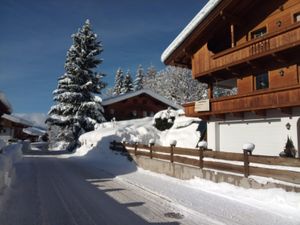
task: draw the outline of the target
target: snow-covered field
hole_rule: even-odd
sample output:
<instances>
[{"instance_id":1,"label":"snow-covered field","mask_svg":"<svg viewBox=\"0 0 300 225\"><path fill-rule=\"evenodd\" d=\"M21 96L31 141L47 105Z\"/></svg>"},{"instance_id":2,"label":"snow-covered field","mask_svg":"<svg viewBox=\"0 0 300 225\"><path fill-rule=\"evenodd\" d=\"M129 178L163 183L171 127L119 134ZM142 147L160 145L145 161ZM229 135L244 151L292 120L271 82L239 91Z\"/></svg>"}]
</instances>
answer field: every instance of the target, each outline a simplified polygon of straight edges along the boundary
<instances>
[{"instance_id":1,"label":"snow-covered field","mask_svg":"<svg viewBox=\"0 0 300 225\"><path fill-rule=\"evenodd\" d=\"M109 122L100 125L96 131L90 132L83 135L80 138L82 145L77 151L74 156L82 159L88 160L89 163L94 164L111 173L116 175L116 179L125 181L141 188L146 189L158 195L170 200L176 205L198 212L206 213L213 217L220 218L220 210L223 206L222 224L280 224L281 219L285 219L287 224L300 224L300 193L295 193L287 192L281 189L265 189L257 190L238 187L225 183L215 183L205 180L197 178L185 181L139 169L132 169L137 166L132 162L129 162L126 157L120 155L109 150L109 143L114 140L121 141L124 137L128 141L140 140L140 142L147 144L150 139L155 139L157 144L169 146L169 140L176 139L178 147L195 147L201 133L195 132L198 127L199 120L191 118L181 117L170 130L160 132L152 126L152 118L147 118L129 121ZM237 207L231 204L226 205L226 199L236 202ZM248 221L241 218L249 216ZM268 213L268 217L263 217L264 213ZM222 201L218 198L216 196L221 197ZM232 218L231 223L228 217ZM262 212L258 215L257 211Z\"/></svg>"}]
</instances>

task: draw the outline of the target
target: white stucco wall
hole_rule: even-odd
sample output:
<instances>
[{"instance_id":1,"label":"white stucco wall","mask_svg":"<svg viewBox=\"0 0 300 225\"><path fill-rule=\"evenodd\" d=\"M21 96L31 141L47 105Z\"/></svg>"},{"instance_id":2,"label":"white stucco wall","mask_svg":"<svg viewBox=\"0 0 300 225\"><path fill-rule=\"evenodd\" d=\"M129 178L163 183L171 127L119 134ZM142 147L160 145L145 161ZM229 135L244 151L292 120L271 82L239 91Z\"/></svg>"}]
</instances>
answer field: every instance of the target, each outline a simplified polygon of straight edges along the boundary
<instances>
[{"instance_id":1,"label":"white stucco wall","mask_svg":"<svg viewBox=\"0 0 300 225\"><path fill-rule=\"evenodd\" d=\"M294 108L291 116L283 114L278 110L268 110L265 117L259 117L252 113L245 113L244 118L240 119L225 115L227 119L223 120L212 119L208 122L207 129L208 147L214 150L232 152L242 152L242 145L245 143L250 142L255 144L254 154L269 155L278 156L281 151L283 151L288 134L292 139L296 149L299 148L298 134L300 131L297 131L297 123L300 116L300 108ZM291 126L290 130L287 130L286 125L289 122Z\"/></svg>"}]
</instances>

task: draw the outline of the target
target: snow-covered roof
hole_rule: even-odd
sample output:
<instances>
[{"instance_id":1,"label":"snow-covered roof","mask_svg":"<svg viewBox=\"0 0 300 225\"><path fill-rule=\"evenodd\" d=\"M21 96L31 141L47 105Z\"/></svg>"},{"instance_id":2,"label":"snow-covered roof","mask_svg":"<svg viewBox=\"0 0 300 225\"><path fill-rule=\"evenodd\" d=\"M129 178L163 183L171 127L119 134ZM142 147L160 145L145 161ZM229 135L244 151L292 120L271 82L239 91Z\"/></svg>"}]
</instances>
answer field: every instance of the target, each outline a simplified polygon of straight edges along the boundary
<instances>
[{"instance_id":1,"label":"snow-covered roof","mask_svg":"<svg viewBox=\"0 0 300 225\"><path fill-rule=\"evenodd\" d=\"M15 123L20 124L27 126L32 126L32 123L31 122L21 118L17 117L13 115L4 114L0 117L10 121Z\"/></svg>"},{"instance_id":2,"label":"snow-covered roof","mask_svg":"<svg viewBox=\"0 0 300 225\"><path fill-rule=\"evenodd\" d=\"M108 105L125 100L139 95L142 94L146 94L176 109L180 109L183 108L179 105L152 91L148 89L140 89L142 90L135 91L109 98L103 100L102 105L104 106Z\"/></svg>"},{"instance_id":3,"label":"snow-covered roof","mask_svg":"<svg viewBox=\"0 0 300 225\"><path fill-rule=\"evenodd\" d=\"M28 128L23 128L23 132L29 135L34 136L41 136L45 134L47 132L44 130L42 130L35 127L26 127Z\"/></svg>"},{"instance_id":4,"label":"snow-covered roof","mask_svg":"<svg viewBox=\"0 0 300 225\"><path fill-rule=\"evenodd\" d=\"M8 110L9 113L12 113L13 109L12 111L12 106L11 105L7 99L4 93L0 91L0 100Z\"/></svg>"},{"instance_id":5,"label":"snow-covered roof","mask_svg":"<svg viewBox=\"0 0 300 225\"><path fill-rule=\"evenodd\" d=\"M222 0L209 0L208 2L192 20L181 32L175 39L165 50L162 54L161 57L161 61L164 62L184 41L194 30L210 13Z\"/></svg>"}]
</instances>

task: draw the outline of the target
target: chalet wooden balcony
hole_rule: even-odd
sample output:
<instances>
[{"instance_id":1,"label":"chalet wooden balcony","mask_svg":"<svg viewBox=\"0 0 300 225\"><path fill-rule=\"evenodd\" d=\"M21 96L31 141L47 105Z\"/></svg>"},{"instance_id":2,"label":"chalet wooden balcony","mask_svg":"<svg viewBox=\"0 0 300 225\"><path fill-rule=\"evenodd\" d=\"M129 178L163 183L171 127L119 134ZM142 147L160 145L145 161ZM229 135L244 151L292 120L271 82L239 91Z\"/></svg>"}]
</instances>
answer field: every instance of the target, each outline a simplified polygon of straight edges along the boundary
<instances>
[{"instance_id":1,"label":"chalet wooden balcony","mask_svg":"<svg viewBox=\"0 0 300 225\"><path fill-rule=\"evenodd\" d=\"M270 64L275 63L278 65L289 64L300 62L299 52L300 50L300 21L290 26L269 34L232 48L226 50L217 54L213 55L206 59L206 62L200 66L197 66L197 60L201 59L195 59L193 70L194 77L204 81L212 75L226 76L230 73L238 74L247 71L247 69L252 70L256 67L260 67L264 68Z\"/></svg>"},{"instance_id":2,"label":"chalet wooden balcony","mask_svg":"<svg viewBox=\"0 0 300 225\"><path fill-rule=\"evenodd\" d=\"M185 104L184 106L186 115L188 116L204 118L205 119L210 116L222 117L226 114L240 115L245 112L264 113L268 109L281 109L282 112L289 114L291 113L291 107L300 106L300 85L294 85L296 86L274 89L262 90L254 92L250 94L242 95L229 96L210 100L210 110L201 112L195 112L195 102Z\"/></svg>"}]
</instances>

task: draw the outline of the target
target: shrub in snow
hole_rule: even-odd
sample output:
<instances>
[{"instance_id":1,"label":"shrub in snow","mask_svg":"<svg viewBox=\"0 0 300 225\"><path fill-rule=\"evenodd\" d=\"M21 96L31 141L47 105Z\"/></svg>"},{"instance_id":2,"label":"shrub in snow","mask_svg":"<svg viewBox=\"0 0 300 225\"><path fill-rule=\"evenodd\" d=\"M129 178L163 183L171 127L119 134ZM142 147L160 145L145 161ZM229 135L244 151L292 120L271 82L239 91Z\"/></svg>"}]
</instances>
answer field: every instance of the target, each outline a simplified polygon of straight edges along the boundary
<instances>
[{"instance_id":1,"label":"shrub in snow","mask_svg":"<svg viewBox=\"0 0 300 225\"><path fill-rule=\"evenodd\" d=\"M295 158L296 154L296 151L292 140L288 135L287 140L287 142L286 142L284 151L280 153L280 156L284 157L288 157Z\"/></svg>"},{"instance_id":2,"label":"shrub in snow","mask_svg":"<svg viewBox=\"0 0 300 225\"><path fill-rule=\"evenodd\" d=\"M158 130L163 131L171 128L173 125L176 115L176 111L171 109L171 108L166 109L168 110L164 110L159 112L155 114L154 118L154 122L153 124Z\"/></svg>"},{"instance_id":3,"label":"shrub in snow","mask_svg":"<svg viewBox=\"0 0 300 225\"><path fill-rule=\"evenodd\" d=\"M97 36L91 29L89 20L87 20L81 29L76 34L72 35L73 40L73 44L68 51L65 66L65 74L58 79L58 88L53 92L54 100L57 104L51 107L47 121L49 126L57 126L60 128L56 134L49 135L51 139L57 139L54 141L63 141L69 143L68 149L73 150L78 143L78 139L81 134L95 129L96 124L105 121L103 114L103 108L101 104L102 99L94 94L101 94L101 90L107 85L102 82L103 74L101 73L97 73L93 70L103 61L101 59L97 59L97 57L103 50L101 43L97 41Z\"/></svg>"}]
</instances>

